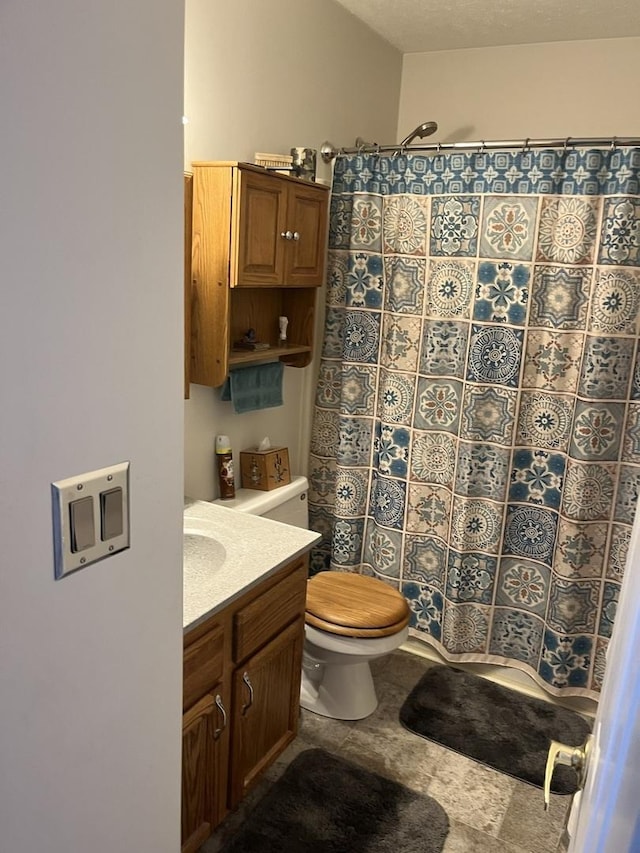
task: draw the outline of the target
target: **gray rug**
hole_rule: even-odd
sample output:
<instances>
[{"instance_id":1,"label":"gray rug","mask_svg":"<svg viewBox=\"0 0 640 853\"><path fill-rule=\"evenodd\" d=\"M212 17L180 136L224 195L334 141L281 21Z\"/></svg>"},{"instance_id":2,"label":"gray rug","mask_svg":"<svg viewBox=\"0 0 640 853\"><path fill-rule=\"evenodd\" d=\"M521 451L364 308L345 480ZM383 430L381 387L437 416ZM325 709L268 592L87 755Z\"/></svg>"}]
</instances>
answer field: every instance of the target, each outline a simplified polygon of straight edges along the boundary
<instances>
[{"instance_id":1,"label":"gray rug","mask_svg":"<svg viewBox=\"0 0 640 853\"><path fill-rule=\"evenodd\" d=\"M573 746L581 745L591 729L590 724L576 713L524 695L468 673L446 666L434 666L426 671L404 702L400 712L400 721L411 731L521 780L543 787L548 748L552 739ZM554 793L571 794L576 790L576 773L570 768L556 767L551 788Z\"/></svg>"},{"instance_id":2,"label":"gray rug","mask_svg":"<svg viewBox=\"0 0 640 853\"><path fill-rule=\"evenodd\" d=\"M222 853L441 853L449 828L448 817L438 803L395 782L368 771L321 749L311 749L300 753L250 814L238 833L224 847Z\"/></svg>"}]
</instances>

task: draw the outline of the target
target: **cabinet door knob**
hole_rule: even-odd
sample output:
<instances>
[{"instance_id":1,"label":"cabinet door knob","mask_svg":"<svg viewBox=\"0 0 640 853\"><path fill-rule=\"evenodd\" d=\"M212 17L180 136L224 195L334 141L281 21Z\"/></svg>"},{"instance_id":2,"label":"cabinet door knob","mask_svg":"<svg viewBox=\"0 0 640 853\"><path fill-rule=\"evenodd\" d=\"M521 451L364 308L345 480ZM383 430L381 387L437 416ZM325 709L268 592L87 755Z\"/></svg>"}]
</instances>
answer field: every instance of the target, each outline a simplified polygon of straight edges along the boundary
<instances>
[{"instance_id":1,"label":"cabinet door knob","mask_svg":"<svg viewBox=\"0 0 640 853\"><path fill-rule=\"evenodd\" d=\"M295 231L294 230L292 237L292 238L294 241L298 241L300 240L300 236L299 232Z\"/></svg>"},{"instance_id":2,"label":"cabinet door knob","mask_svg":"<svg viewBox=\"0 0 640 853\"><path fill-rule=\"evenodd\" d=\"M285 231L287 232L281 232L281 238L288 240L290 240L294 239L294 233L289 230Z\"/></svg>"},{"instance_id":3,"label":"cabinet door knob","mask_svg":"<svg viewBox=\"0 0 640 853\"><path fill-rule=\"evenodd\" d=\"M242 679L249 691L249 698L248 702L243 705L241 710L241 714L245 715L252 705L254 698L254 692L253 687L249 678L248 672L245 671L243 675Z\"/></svg>"},{"instance_id":4,"label":"cabinet door knob","mask_svg":"<svg viewBox=\"0 0 640 853\"><path fill-rule=\"evenodd\" d=\"M227 717L226 713L220 694L216 694L215 703L222 715L222 725L214 730L213 737L216 741L219 738L222 732L226 728L227 722Z\"/></svg>"}]
</instances>

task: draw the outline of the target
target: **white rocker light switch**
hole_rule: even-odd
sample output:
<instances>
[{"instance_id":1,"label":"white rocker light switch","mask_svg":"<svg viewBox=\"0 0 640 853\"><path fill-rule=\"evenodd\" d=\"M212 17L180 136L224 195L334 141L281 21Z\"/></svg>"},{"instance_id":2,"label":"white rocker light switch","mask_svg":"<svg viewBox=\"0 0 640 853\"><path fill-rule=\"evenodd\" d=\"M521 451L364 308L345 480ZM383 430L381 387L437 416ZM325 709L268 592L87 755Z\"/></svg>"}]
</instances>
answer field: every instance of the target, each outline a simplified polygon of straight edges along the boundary
<instances>
[{"instance_id":1,"label":"white rocker light switch","mask_svg":"<svg viewBox=\"0 0 640 853\"><path fill-rule=\"evenodd\" d=\"M130 547L129 520L129 461L119 464L52 483L55 579L59 579L81 568Z\"/></svg>"},{"instance_id":2,"label":"white rocker light switch","mask_svg":"<svg viewBox=\"0 0 640 853\"><path fill-rule=\"evenodd\" d=\"M91 547L95 544L94 507L93 497L89 496L71 502L69 506L70 516L71 540L71 551L75 553Z\"/></svg>"},{"instance_id":3,"label":"white rocker light switch","mask_svg":"<svg viewBox=\"0 0 640 853\"><path fill-rule=\"evenodd\" d=\"M121 487L117 487L100 493L101 531L101 540L106 541L119 536L123 533L123 491Z\"/></svg>"}]
</instances>

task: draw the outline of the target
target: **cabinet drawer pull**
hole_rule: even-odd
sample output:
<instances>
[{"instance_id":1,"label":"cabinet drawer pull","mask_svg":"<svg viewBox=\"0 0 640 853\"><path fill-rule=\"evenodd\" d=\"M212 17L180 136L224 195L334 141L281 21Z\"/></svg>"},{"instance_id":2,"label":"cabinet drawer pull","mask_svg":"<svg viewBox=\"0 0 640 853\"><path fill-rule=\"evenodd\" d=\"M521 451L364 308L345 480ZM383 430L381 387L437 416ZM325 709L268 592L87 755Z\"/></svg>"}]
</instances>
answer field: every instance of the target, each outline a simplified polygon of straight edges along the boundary
<instances>
[{"instance_id":1,"label":"cabinet drawer pull","mask_svg":"<svg viewBox=\"0 0 640 853\"><path fill-rule=\"evenodd\" d=\"M249 678L248 672L245 671L243 675L242 679L248 688L249 692L249 698L248 702L243 705L241 710L241 714L244 715L249 710L253 703L254 697L254 692L253 687Z\"/></svg>"},{"instance_id":2,"label":"cabinet drawer pull","mask_svg":"<svg viewBox=\"0 0 640 853\"><path fill-rule=\"evenodd\" d=\"M293 240L295 241L299 241L300 239L300 233L296 231L294 231L292 237Z\"/></svg>"},{"instance_id":3,"label":"cabinet drawer pull","mask_svg":"<svg viewBox=\"0 0 640 853\"><path fill-rule=\"evenodd\" d=\"M227 717L226 713L220 694L216 694L215 703L222 715L222 725L214 730L213 737L216 741L219 738L222 732L226 728L227 722Z\"/></svg>"},{"instance_id":4,"label":"cabinet drawer pull","mask_svg":"<svg viewBox=\"0 0 640 853\"><path fill-rule=\"evenodd\" d=\"M281 238L288 240L296 239L294 237L294 233L289 230L285 231L287 232L281 232Z\"/></svg>"}]
</instances>

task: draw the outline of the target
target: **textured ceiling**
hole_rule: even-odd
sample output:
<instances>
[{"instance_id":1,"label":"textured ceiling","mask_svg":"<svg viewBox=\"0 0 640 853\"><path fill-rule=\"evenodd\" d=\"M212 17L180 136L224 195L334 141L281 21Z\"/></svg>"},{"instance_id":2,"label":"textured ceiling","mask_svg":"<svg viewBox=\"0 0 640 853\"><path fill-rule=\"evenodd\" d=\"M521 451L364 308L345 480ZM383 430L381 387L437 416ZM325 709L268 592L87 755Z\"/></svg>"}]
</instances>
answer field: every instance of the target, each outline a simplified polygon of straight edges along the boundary
<instances>
[{"instance_id":1,"label":"textured ceiling","mask_svg":"<svg viewBox=\"0 0 640 853\"><path fill-rule=\"evenodd\" d=\"M420 52L501 45L620 37L640 35L640 0L336 0L344 7L367 24L403 53Z\"/></svg>"}]
</instances>

